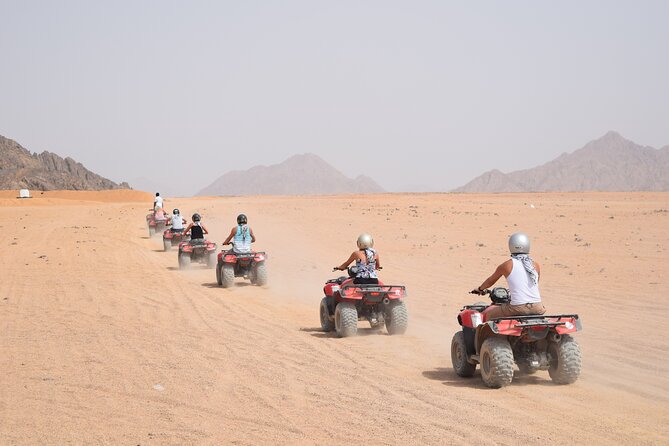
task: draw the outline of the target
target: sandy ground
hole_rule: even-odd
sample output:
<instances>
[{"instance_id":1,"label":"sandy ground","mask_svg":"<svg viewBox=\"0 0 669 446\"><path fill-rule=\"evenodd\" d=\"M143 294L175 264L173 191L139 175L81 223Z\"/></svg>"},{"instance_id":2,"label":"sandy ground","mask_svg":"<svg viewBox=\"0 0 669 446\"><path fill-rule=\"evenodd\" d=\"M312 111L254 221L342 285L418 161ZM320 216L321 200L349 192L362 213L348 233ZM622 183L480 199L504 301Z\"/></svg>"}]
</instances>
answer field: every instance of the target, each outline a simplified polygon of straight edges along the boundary
<instances>
[{"instance_id":1,"label":"sandy ground","mask_svg":"<svg viewBox=\"0 0 669 446\"><path fill-rule=\"evenodd\" d=\"M139 193L54 193L18 201L12 195L0 195L1 268L0 299L0 444L642 444L669 444L669 312L665 301L669 282L669 193L517 194L495 195L420 194L367 196L218 198L166 200L166 208L179 207L188 215L198 210L216 241L221 243L240 211L246 212L258 238L257 248L269 251L270 286L258 289L240 281L234 289L217 288L214 271L198 266L179 272L175 252L162 252L161 238L149 239L143 220L152 196ZM507 258L506 237L521 228L533 236L533 254L542 264L542 294L550 312L579 312L585 329L576 335L584 355L582 378L571 386L554 386L545 372L515 379L511 386L498 390L485 389L478 373L471 379L458 378L451 369L449 348L460 306L478 300L466 294ZM341 340L319 331L318 305L332 266L343 261L354 248L355 237L364 230L373 233L384 264L383 281L407 284L410 326L406 336L373 335L361 321L360 336Z\"/></svg>"}]
</instances>

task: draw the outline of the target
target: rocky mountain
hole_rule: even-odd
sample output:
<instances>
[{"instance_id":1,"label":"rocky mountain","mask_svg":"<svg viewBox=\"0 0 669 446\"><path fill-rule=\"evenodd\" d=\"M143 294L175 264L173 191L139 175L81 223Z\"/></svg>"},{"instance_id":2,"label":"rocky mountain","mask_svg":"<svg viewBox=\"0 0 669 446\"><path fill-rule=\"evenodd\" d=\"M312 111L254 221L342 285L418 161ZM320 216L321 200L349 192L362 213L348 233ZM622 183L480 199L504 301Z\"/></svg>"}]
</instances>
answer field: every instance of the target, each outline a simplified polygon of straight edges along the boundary
<instances>
[{"instance_id":1,"label":"rocky mountain","mask_svg":"<svg viewBox=\"0 0 669 446\"><path fill-rule=\"evenodd\" d=\"M223 195L307 195L357 193L372 193L385 191L375 181L368 177L361 175L352 180L334 168L321 158L313 154L303 154L294 156L279 164L268 166L256 166L244 171L232 171L225 174L209 185L196 194L202 196Z\"/></svg>"},{"instance_id":2,"label":"rocky mountain","mask_svg":"<svg viewBox=\"0 0 669 446\"><path fill-rule=\"evenodd\" d=\"M669 146L658 149L638 145L615 132L611 131L598 139L590 142L582 148L570 153L564 153L554 160L534 168L506 173L494 170L485 173L459 188L454 192L479 192L483 193L500 192L571 191L669 191Z\"/></svg>"},{"instance_id":3,"label":"rocky mountain","mask_svg":"<svg viewBox=\"0 0 669 446\"><path fill-rule=\"evenodd\" d=\"M86 169L83 165L68 157L64 158L52 153L45 151L39 154L32 153L16 142L0 135L0 189L18 189L25 188L33 190L89 190L130 189L129 185L125 183L117 184Z\"/></svg>"}]
</instances>

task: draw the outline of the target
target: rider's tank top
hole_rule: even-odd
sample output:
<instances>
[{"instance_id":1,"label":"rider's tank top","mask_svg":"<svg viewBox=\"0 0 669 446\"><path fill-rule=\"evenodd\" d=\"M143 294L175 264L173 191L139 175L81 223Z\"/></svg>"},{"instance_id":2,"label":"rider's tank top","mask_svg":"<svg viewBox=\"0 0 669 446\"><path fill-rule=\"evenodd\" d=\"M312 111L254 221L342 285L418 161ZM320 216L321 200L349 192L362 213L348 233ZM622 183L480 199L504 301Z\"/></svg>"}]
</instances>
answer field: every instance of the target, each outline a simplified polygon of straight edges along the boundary
<instances>
[{"instance_id":1,"label":"rider's tank top","mask_svg":"<svg viewBox=\"0 0 669 446\"><path fill-rule=\"evenodd\" d=\"M177 214L172 216L172 228L176 230L184 229L183 224L183 220L181 215Z\"/></svg>"},{"instance_id":2,"label":"rider's tank top","mask_svg":"<svg viewBox=\"0 0 669 446\"><path fill-rule=\"evenodd\" d=\"M364 250L366 258L366 263L364 263L358 259L356 261L356 265L357 269L356 278L377 278L376 267L376 262L375 258L376 252L374 249L368 248Z\"/></svg>"},{"instance_id":3,"label":"rider's tank top","mask_svg":"<svg viewBox=\"0 0 669 446\"><path fill-rule=\"evenodd\" d=\"M534 303L541 302L541 297L539 292L538 283L533 284L530 275L525 269L522 262L520 260L512 258L513 265L512 270L507 279L509 287L511 299L510 302L511 305L519 305L529 303Z\"/></svg>"},{"instance_id":4,"label":"rider's tank top","mask_svg":"<svg viewBox=\"0 0 669 446\"><path fill-rule=\"evenodd\" d=\"M248 225L244 224L245 225L238 225L235 234L233 238L234 244L234 251L242 253L247 253L251 251L251 239L250 230Z\"/></svg>"},{"instance_id":5,"label":"rider's tank top","mask_svg":"<svg viewBox=\"0 0 669 446\"><path fill-rule=\"evenodd\" d=\"M200 223L193 223L193 225L191 228L191 239L204 239L204 235L203 230L199 224Z\"/></svg>"}]
</instances>

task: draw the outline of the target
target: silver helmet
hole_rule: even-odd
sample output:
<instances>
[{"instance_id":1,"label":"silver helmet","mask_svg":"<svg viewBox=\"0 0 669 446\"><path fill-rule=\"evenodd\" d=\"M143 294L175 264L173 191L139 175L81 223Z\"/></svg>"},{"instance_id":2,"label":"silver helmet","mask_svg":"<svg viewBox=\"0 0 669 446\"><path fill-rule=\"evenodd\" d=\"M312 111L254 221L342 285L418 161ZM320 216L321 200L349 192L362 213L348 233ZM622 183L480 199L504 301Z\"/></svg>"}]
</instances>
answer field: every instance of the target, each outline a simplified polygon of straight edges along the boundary
<instances>
[{"instance_id":1,"label":"silver helmet","mask_svg":"<svg viewBox=\"0 0 669 446\"><path fill-rule=\"evenodd\" d=\"M357 240L357 245L359 249L363 249L372 248L374 244L374 243L373 239L371 235L366 233L362 233L364 234L360 234Z\"/></svg>"},{"instance_id":2,"label":"silver helmet","mask_svg":"<svg viewBox=\"0 0 669 446\"><path fill-rule=\"evenodd\" d=\"M530 250L530 240L526 233L518 232L511 235L508 242L509 248L511 254L529 254Z\"/></svg>"}]
</instances>

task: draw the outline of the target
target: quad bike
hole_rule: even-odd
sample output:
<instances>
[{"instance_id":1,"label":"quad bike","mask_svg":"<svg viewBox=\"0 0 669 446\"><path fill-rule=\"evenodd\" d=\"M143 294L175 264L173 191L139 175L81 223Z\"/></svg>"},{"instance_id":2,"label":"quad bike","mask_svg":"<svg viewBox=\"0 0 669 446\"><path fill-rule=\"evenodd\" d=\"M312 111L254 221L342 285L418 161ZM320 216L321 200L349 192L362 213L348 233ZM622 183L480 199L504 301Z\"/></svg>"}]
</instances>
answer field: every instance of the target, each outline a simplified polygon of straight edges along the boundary
<instances>
[{"instance_id":1,"label":"quad bike","mask_svg":"<svg viewBox=\"0 0 669 446\"><path fill-rule=\"evenodd\" d=\"M178 245L183 241L188 241L190 237L188 235L184 235L184 230L178 231L174 230L171 228L167 228L163 233L163 239L164 251L169 251L173 246Z\"/></svg>"},{"instance_id":2,"label":"quad bike","mask_svg":"<svg viewBox=\"0 0 669 446\"><path fill-rule=\"evenodd\" d=\"M178 260L180 269L188 268L192 262L205 263L209 267L214 267L216 263L216 243L203 239L192 239L187 241L183 241L179 243Z\"/></svg>"},{"instance_id":3,"label":"quad bike","mask_svg":"<svg viewBox=\"0 0 669 446\"><path fill-rule=\"evenodd\" d=\"M407 295L405 286L401 285L367 284L354 284L355 267L350 267L348 271L349 277L344 276L326 281L324 288L325 297L321 300L319 309L321 326L324 331L329 332L334 330L339 337L347 337L356 335L359 320L367 320L373 329L381 329L385 325L389 335L405 334L408 324L408 314L404 299Z\"/></svg>"},{"instance_id":4,"label":"quad bike","mask_svg":"<svg viewBox=\"0 0 669 446\"><path fill-rule=\"evenodd\" d=\"M451 347L451 359L456 374L462 377L472 377L478 364L480 364L481 377L485 385L492 388L499 388L510 384L514 375L514 362L522 374L531 374L539 370L546 370L555 384L571 384L578 379L581 368L581 353L578 344L570 334L582 329L578 314L534 315L499 317L489 320L483 311L490 306L484 302L462 307L457 319L462 328L453 337ZM481 294L488 294L494 304L510 302L509 291L505 288L494 288L490 290L483 290Z\"/></svg>"},{"instance_id":5,"label":"quad bike","mask_svg":"<svg viewBox=\"0 0 669 446\"><path fill-rule=\"evenodd\" d=\"M234 252L234 243L230 243L233 245L233 249L228 251L222 251L218 254L216 270L216 276L218 285L227 288L233 286L235 277L242 277L250 280L252 284L260 286L268 285L268 277L266 261L268 256L265 252L260 252L238 253Z\"/></svg>"},{"instance_id":6,"label":"quad bike","mask_svg":"<svg viewBox=\"0 0 669 446\"><path fill-rule=\"evenodd\" d=\"M167 226L171 225L171 221L168 219L156 220L153 212L146 215L146 220L150 238L151 237L160 232L163 232Z\"/></svg>"}]
</instances>

